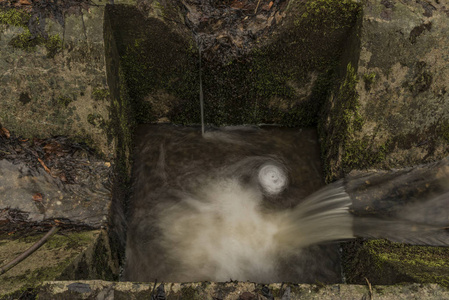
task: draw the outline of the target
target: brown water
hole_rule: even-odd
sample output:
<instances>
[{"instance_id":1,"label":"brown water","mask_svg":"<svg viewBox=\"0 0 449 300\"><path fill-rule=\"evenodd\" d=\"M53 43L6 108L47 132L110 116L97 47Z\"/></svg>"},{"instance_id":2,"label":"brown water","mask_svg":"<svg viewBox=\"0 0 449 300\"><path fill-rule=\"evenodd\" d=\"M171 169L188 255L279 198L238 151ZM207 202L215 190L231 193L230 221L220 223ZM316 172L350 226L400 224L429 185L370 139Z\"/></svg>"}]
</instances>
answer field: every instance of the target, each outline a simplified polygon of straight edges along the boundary
<instances>
[{"instance_id":1,"label":"brown water","mask_svg":"<svg viewBox=\"0 0 449 300\"><path fill-rule=\"evenodd\" d=\"M341 282L338 244L328 242L352 237L351 218L348 211L349 199L339 183L329 186L317 195L305 198L323 186L317 135L315 129L292 129L240 127L233 127L207 131L202 138L200 128L146 125L137 130L133 176L134 180L130 208L125 274L125 280L140 281L163 281L167 282L248 280L258 282Z\"/></svg>"}]
</instances>

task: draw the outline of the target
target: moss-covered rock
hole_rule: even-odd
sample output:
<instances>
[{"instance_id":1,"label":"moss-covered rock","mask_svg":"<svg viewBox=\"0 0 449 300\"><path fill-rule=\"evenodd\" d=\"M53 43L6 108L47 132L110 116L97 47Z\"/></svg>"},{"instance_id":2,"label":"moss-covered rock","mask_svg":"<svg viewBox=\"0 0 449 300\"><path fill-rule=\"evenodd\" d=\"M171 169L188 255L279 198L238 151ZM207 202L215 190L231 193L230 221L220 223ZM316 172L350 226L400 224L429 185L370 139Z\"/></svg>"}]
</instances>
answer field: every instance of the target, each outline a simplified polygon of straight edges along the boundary
<instances>
[{"instance_id":1,"label":"moss-covered rock","mask_svg":"<svg viewBox=\"0 0 449 300\"><path fill-rule=\"evenodd\" d=\"M25 290L36 287L44 281L59 279L86 279L95 278L114 279L117 273L110 261L110 252L107 248L107 241L104 237L104 233L97 231L74 232L54 235L40 248L23 261L8 271L4 274L0 276L0 299L8 299L8 295L21 293ZM12 260L42 238L43 234L28 236L24 236L20 233L2 234L0 237L0 264L4 265ZM101 256L105 256L107 262L105 265L97 266L98 263L104 260ZM102 249L96 249L101 245Z\"/></svg>"},{"instance_id":2,"label":"moss-covered rock","mask_svg":"<svg viewBox=\"0 0 449 300\"><path fill-rule=\"evenodd\" d=\"M378 285L409 282L428 283L437 283L445 287L449 287L449 249L444 247L413 246L381 240L373 240L362 242L355 242L345 245L345 256L346 263L344 264L347 283L358 284L365 284L367 278L370 283Z\"/></svg>"}]
</instances>

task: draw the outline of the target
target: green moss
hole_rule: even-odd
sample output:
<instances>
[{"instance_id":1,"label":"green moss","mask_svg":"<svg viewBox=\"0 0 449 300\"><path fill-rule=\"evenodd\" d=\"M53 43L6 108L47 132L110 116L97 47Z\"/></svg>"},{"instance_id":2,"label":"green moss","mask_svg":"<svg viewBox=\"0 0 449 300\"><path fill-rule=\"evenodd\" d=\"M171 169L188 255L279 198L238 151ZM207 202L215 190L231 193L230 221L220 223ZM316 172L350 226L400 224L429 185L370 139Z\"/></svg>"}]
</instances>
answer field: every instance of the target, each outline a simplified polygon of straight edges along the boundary
<instances>
[{"instance_id":1,"label":"green moss","mask_svg":"<svg viewBox=\"0 0 449 300\"><path fill-rule=\"evenodd\" d=\"M70 234L69 240L66 236L59 235L55 235L45 243L44 247L47 249L54 249L64 247L64 249L82 249L86 245L92 240L92 236L91 232L75 232Z\"/></svg>"},{"instance_id":2,"label":"green moss","mask_svg":"<svg viewBox=\"0 0 449 300\"><path fill-rule=\"evenodd\" d=\"M28 52L36 51L36 46L42 45L46 48L47 52L47 58L53 58L62 48L62 41L58 34L50 36L47 40L40 36L34 37L31 34L27 27L23 33L19 34L10 40L9 45L15 48L24 50Z\"/></svg>"},{"instance_id":3,"label":"green moss","mask_svg":"<svg viewBox=\"0 0 449 300\"><path fill-rule=\"evenodd\" d=\"M36 299L36 291L39 286L40 285L36 285L33 287L23 287L13 292L0 295L0 300L22 299Z\"/></svg>"},{"instance_id":4,"label":"green moss","mask_svg":"<svg viewBox=\"0 0 449 300\"><path fill-rule=\"evenodd\" d=\"M329 111L327 111L329 122L324 125L321 124L319 128L321 135L325 136L325 143L322 143L322 151L326 161L325 168L326 180L331 181L341 176L340 172L346 170L360 160L358 151L364 146L355 144L355 133L361 128L363 121L359 113L359 96L356 90L358 79L354 68L351 63L347 63L345 75L341 83L330 102L326 105L330 106ZM339 165L334 165L337 160L341 161ZM343 157L338 160L338 156Z\"/></svg>"},{"instance_id":5,"label":"green moss","mask_svg":"<svg viewBox=\"0 0 449 300\"><path fill-rule=\"evenodd\" d=\"M58 34L50 36L47 40L39 36L33 37L30 32L28 28L28 23L30 18L30 14L22 10L18 9L8 9L4 10L0 10L0 24L10 26L21 27L25 30L10 40L9 44L13 47L27 51L34 51L37 45L44 45L47 50L47 58L53 58L57 52L59 52L62 48L62 41Z\"/></svg>"},{"instance_id":6,"label":"green moss","mask_svg":"<svg viewBox=\"0 0 449 300\"><path fill-rule=\"evenodd\" d=\"M167 13L165 7L159 2L154 0L153 7L155 10L156 14L162 17L167 17Z\"/></svg>"},{"instance_id":7,"label":"green moss","mask_svg":"<svg viewBox=\"0 0 449 300\"><path fill-rule=\"evenodd\" d=\"M118 274L114 274L110 266L110 256L109 258L110 250L109 252L105 245L105 240L102 238L97 240L94 251L93 268L98 276L104 280L113 281L118 280Z\"/></svg>"},{"instance_id":8,"label":"green moss","mask_svg":"<svg viewBox=\"0 0 449 300\"><path fill-rule=\"evenodd\" d=\"M30 14L25 12L25 11L18 9L3 9L5 10L0 9L0 24L19 27L27 28L27 25L30 18Z\"/></svg>"},{"instance_id":9,"label":"green moss","mask_svg":"<svg viewBox=\"0 0 449 300\"><path fill-rule=\"evenodd\" d=\"M311 29L315 31L322 31L327 32L327 30L335 30L347 27L351 27L357 15L361 10L360 4L352 0L310 0L306 2L302 15L294 21L296 26L312 28Z\"/></svg>"},{"instance_id":10,"label":"green moss","mask_svg":"<svg viewBox=\"0 0 449 300\"><path fill-rule=\"evenodd\" d=\"M354 169L361 169L371 167L384 161L387 154L392 151L392 142L389 140L381 144L374 144L374 136L362 136L360 134L364 121L359 111L360 110L359 95L357 91L357 87L359 80L356 72L351 63L348 63L343 78L323 110L322 115L326 116L319 125L319 132L322 137L322 152L325 162L325 171L326 181L330 182L344 175ZM375 74L364 75L364 80L374 80Z\"/></svg>"},{"instance_id":11,"label":"green moss","mask_svg":"<svg viewBox=\"0 0 449 300\"><path fill-rule=\"evenodd\" d=\"M40 37L34 37L34 39L28 29L24 29L26 30L22 33L16 36L10 40L9 45L15 48L21 49L29 52L34 51L35 51L36 47L37 46L42 44L44 40Z\"/></svg>"},{"instance_id":12,"label":"green moss","mask_svg":"<svg viewBox=\"0 0 449 300\"><path fill-rule=\"evenodd\" d=\"M31 257L29 262L23 262L9 272L3 274L0 278L0 288L3 292L7 291L15 293L18 291L31 290L46 280L57 280L73 262L80 252L84 250L93 239L98 231L86 231L84 232L68 232L64 234L56 234L49 238L45 244L41 248L36 251L43 257L47 257L48 261L43 265L39 261L36 266ZM36 235L18 238L19 237L9 237L10 244L17 243L26 243L30 246L42 238L44 234Z\"/></svg>"},{"instance_id":13,"label":"green moss","mask_svg":"<svg viewBox=\"0 0 449 300\"><path fill-rule=\"evenodd\" d=\"M376 78L377 74L374 72L370 72L372 73L367 73L363 75L363 79L365 84L365 90L368 91L369 91L376 80Z\"/></svg>"},{"instance_id":14,"label":"green moss","mask_svg":"<svg viewBox=\"0 0 449 300\"><path fill-rule=\"evenodd\" d=\"M172 33L167 33L171 36L167 40L156 43L150 39L148 40L138 38L126 48L126 54L122 56L122 60L124 68L126 81L130 97L132 111L137 123L149 123L154 122L158 118L151 104L144 100L148 95L162 91L175 97L183 101L190 101L196 98L198 85L197 81L198 77L195 68L195 58L190 55L188 49L188 44ZM153 30L159 31L170 32L168 28L157 20L153 20L155 26ZM182 51L174 51L179 47ZM153 59L156 57L160 57L160 59ZM172 61L168 65L167 61Z\"/></svg>"},{"instance_id":15,"label":"green moss","mask_svg":"<svg viewBox=\"0 0 449 300\"><path fill-rule=\"evenodd\" d=\"M369 279L372 284L392 284L404 282L433 283L441 284L442 286L449 287L449 249L442 247L418 246L412 246L399 243L395 243L384 240L371 240L357 245L355 252L351 255L350 260L346 265L346 271L348 283L357 283L362 284L365 277Z\"/></svg>"},{"instance_id":16,"label":"green moss","mask_svg":"<svg viewBox=\"0 0 449 300\"><path fill-rule=\"evenodd\" d=\"M98 89L94 89L92 93L92 96L94 100L99 101L107 100L110 94L109 91L109 89L105 88L96 88Z\"/></svg>"},{"instance_id":17,"label":"green moss","mask_svg":"<svg viewBox=\"0 0 449 300\"><path fill-rule=\"evenodd\" d=\"M330 12L330 19L341 12L339 19L330 22L325 31L315 32L303 18L297 25L307 28L291 28L282 34L276 42L254 50L246 56L223 65L211 63L203 64L203 85L205 104L205 120L207 124L222 125L271 123L294 127L314 126L317 122L319 109L329 95L334 77L333 69L341 54L341 39L354 24L361 6L351 1L338 2L320 1L321 12L316 12L313 16L323 16ZM147 37L135 32L135 38L124 44L119 46L124 73L130 97L132 114L137 124L153 122L165 115L173 122L186 125L200 123L199 102L199 88L198 53L191 40L184 40L159 20L151 19L145 24L142 19L130 21L134 28L143 28L150 27L153 32L166 32L166 39L152 40L157 34ZM169 112L163 116L154 101L147 99L160 94L169 95L170 103L164 102ZM305 96L304 88L317 75L312 92L312 96ZM313 4L296 1L301 6L309 5L307 9L315 11Z\"/></svg>"},{"instance_id":18,"label":"green moss","mask_svg":"<svg viewBox=\"0 0 449 300\"><path fill-rule=\"evenodd\" d=\"M67 96L60 95L57 100L60 105L64 107L68 107L68 106L73 100L73 99Z\"/></svg>"},{"instance_id":19,"label":"green moss","mask_svg":"<svg viewBox=\"0 0 449 300\"><path fill-rule=\"evenodd\" d=\"M449 120L447 120L443 122L442 123L437 130L437 131L443 140L449 143Z\"/></svg>"},{"instance_id":20,"label":"green moss","mask_svg":"<svg viewBox=\"0 0 449 300\"><path fill-rule=\"evenodd\" d=\"M363 138L350 140L346 143L345 148L345 154L342 158L343 166L345 172L349 172L350 170L367 168L379 163L385 160L387 154L391 152L390 143L389 141L377 146L374 150L371 144L370 137L364 136Z\"/></svg>"},{"instance_id":21,"label":"green moss","mask_svg":"<svg viewBox=\"0 0 449 300\"><path fill-rule=\"evenodd\" d=\"M189 286L190 287L183 286L181 289L180 299L190 300L201 299L197 293L195 289Z\"/></svg>"},{"instance_id":22,"label":"green moss","mask_svg":"<svg viewBox=\"0 0 449 300\"><path fill-rule=\"evenodd\" d=\"M49 36L48 40L45 41L44 44L47 51L47 58L54 58L55 55L62 50L62 41L58 33L55 35Z\"/></svg>"},{"instance_id":23,"label":"green moss","mask_svg":"<svg viewBox=\"0 0 449 300\"><path fill-rule=\"evenodd\" d=\"M94 113L90 113L92 114L88 114L87 119L88 123L96 127L99 127L105 129L107 125L103 118L100 114Z\"/></svg>"}]
</instances>

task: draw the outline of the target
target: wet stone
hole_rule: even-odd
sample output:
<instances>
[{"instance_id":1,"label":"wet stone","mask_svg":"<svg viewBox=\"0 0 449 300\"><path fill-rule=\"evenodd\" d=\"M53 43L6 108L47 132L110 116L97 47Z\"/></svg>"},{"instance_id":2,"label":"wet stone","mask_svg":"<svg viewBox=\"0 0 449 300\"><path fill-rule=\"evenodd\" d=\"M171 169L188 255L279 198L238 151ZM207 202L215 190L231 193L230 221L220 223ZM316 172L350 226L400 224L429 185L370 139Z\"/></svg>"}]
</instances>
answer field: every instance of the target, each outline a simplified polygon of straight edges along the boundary
<instances>
[{"instance_id":1,"label":"wet stone","mask_svg":"<svg viewBox=\"0 0 449 300\"><path fill-rule=\"evenodd\" d=\"M39 222L51 219L60 219L73 224L85 225L97 228L105 223L111 196L109 179L112 170L110 163L97 158L88 148L76 143L70 143L67 139L59 138L29 141L11 137L11 139L0 138L0 209L2 213L3 223L14 223L16 219L12 214L20 214L22 222Z\"/></svg>"}]
</instances>

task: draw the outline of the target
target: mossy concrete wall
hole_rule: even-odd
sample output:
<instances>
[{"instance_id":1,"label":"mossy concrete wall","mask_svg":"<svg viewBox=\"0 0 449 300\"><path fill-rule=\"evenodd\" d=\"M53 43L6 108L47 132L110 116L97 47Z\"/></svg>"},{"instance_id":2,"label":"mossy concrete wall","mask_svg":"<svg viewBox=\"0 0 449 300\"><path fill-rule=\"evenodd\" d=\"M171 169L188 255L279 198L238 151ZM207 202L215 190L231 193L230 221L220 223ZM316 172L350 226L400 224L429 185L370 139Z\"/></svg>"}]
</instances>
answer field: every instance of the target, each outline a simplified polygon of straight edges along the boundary
<instances>
[{"instance_id":1,"label":"mossy concrete wall","mask_svg":"<svg viewBox=\"0 0 449 300\"><path fill-rule=\"evenodd\" d=\"M366 277L373 285L394 284L406 282L437 283L449 288L449 247L433 247L421 245L448 245L448 234L447 227L449 219L448 203L447 198L449 187L449 158L437 162L408 168L397 169L390 171L381 170L361 171L352 171L345 179L345 187L352 200L351 212L361 218L354 221L354 235L359 236L369 236L375 238L385 238L389 240L365 240L361 239L343 244L343 266L346 282L353 284L366 284ZM376 218L377 225L369 225L371 218ZM434 228L423 229L424 224L431 224ZM383 221L388 222L382 226Z\"/></svg>"},{"instance_id":2,"label":"mossy concrete wall","mask_svg":"<svg viewBox=\"0 0 449 300\"><path fill-rule=\"evenodd\" d=\"M375 285L391 284L408 282L429 283L437 283L444 287L449 288L449 249L442 247L414 246L391 242L384 240L372 240L368 241L359 241L350 243L344 246L345 260L344 267L347 283L354 284L365 284L366 280Z\"/></svg>"},{"instance_id":3,"label":"mossy concrete wall","mask_svg":"<svg viewBox=\"0 0 449 300\"><path fill-rule=\"evenodd\" d=\"M363 4L363 16L361 20L358 47L359 55L347 61L343 66L347 71L335 88L323 117L325 140L323 151L327 166L327 177L329 181L341 177L352 169L404 167L437 160L449 154L448 124L449 120L449 96L448 89L449 67L449 39L446 33L449 29L449 17L445 3L422 1L365 0ZM336 116L332 112L339 112Z\"/></svg>"},{"instance_id":4,"label":"mossy concrete wall","mask_svg":"<svg viewBox=\"0 0 449 300\"><path fill-rule=\"evenodd\" d=\"M335 67L340 59L348 33L355 24L361 6L354 1L319 0L315 1L291 1L282 13L285 17L269 37L262 37L250 46L253 50L243 57L237 57L224 63L203 59L202 71L206 124L217 125L275 123L286 126L313 126L317 124L318 111L328 94L332 81ZM162 5L152 1L140 1L137 8L125 7L110 17L115 21L112 30L115 34L122 67L130 93L131 107L137 123L169 121L180 124L200 124L199 95L199 58L198 47L192 33L186 33L183 16L179 10L179 5L169 1Z\"/></svg>"},{"instance_id":5,"label":"mossy concrete wall","mask_svg":"<svg viewBox=\"0 0 449 300\"><path fill-rule=\"evenodd\" d=\"M45 280L70 280L93 279L116 280L118 276L118 267L112 258L107 236L104 231L95 230L93 231L69 232L58 233L54 235L40 248L19 264L0 276L0 299L14 299L25 293L29 289L39 285ZM8 234L4 233L0 235L0 264L4 265L12 260L22 253L41 238L44 234L25 236L21 233L12 233Z\"/></svg>"}]
</instances>

